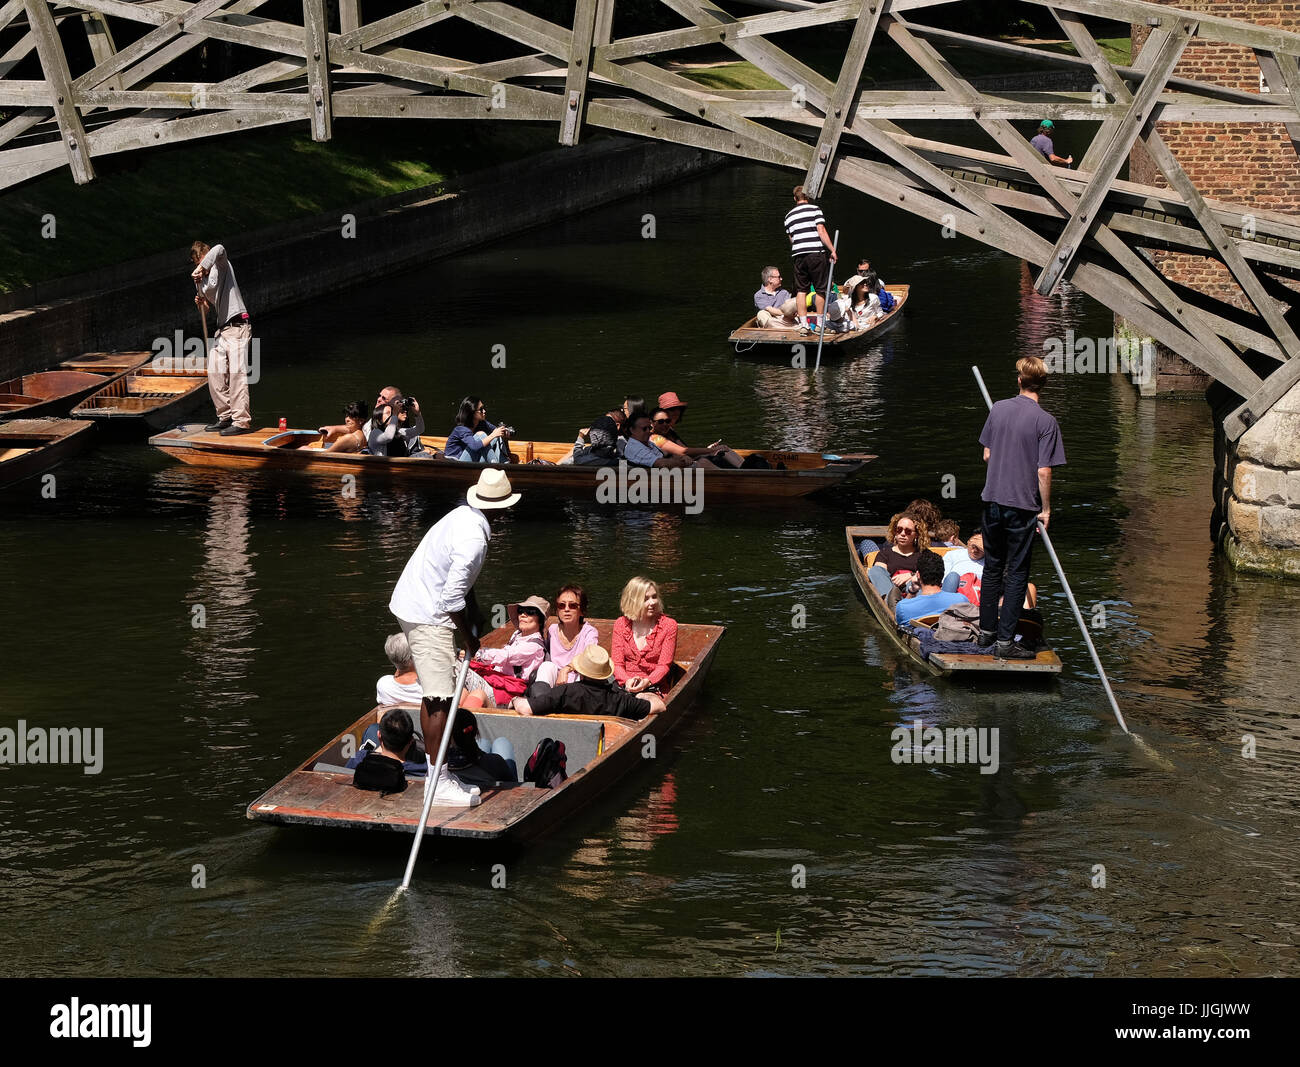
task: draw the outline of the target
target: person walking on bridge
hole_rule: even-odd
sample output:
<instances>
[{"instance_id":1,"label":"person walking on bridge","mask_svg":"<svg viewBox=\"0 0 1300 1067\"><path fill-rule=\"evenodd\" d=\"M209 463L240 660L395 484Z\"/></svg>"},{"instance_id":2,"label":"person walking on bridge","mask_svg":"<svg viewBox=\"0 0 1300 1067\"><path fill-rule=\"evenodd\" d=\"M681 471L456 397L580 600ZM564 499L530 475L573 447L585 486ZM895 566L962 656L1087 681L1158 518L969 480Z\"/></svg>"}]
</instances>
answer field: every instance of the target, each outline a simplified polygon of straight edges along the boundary
<instances>
[{"instance_id":1,"label":"person walking on bridge","mask_svg":"<svg viewBox=\"0 0 1300 1067\"><path fill-rule=\"evenodd\" d=\"M1041 522L1045 531L1049 523L1052 468L1066 463L1058 421L1040 407L1039 395L1048 377L1043 359L1031 355L1017 361L1019 394L992 405L980 436L987 473L983 499L982 535L985 556L980 601L980 647L993 646L999 659L1032 659L1036 655L1013 640L1028 584L1036 524Z\"/></svg>"},{"instance_id":2,"label":"person walking on bridge","mask_svg":"<svg viewBox=\"0 0 1300 1067\"><path fill-rule=\"evenodd\" d=\"M197 240L191 247L191 260L195 265L192 275L196 288L195 302L205 316L208 308L216 308L213 343L206 355L209 386L216 410L217 421L205 427L206 431L231 436L252 432L246 359L251 339L250 318L223 245L211 246Z\"/></svg>"},{"instance_id":3,"label":"person walking on bridge","mask_svg":"<svg viewBox=\"0 0 1300 1067\"><path fill-rule=\"evenodd\" d=\"M1054 144L1052 138L1054 123L1049 119L1045 119L1040 124L1037 135L1031 139L1030 144L1046 158L1050 163L1068 166L1073 164L1073 155L1064 158L1054 154Z\"/></svg>"},{"instance_id":4,"label":"person walking on bridge","mask_svg":"<svg viewBox=\"0 0 1300 1067\"><path fill-rule=\"evenodd\" d=\"M807 311L807 299L809 292L814 292L816 311L819 316L824 313L827 284L830 274L830 264L836 261L836 252L827 231L825 220L820 208L809 201L803 185L793 188L795 206L785 215L784 226L791 244L796 288L796 311L801 331L808 332Z\"/></svg>"}]
</instances>

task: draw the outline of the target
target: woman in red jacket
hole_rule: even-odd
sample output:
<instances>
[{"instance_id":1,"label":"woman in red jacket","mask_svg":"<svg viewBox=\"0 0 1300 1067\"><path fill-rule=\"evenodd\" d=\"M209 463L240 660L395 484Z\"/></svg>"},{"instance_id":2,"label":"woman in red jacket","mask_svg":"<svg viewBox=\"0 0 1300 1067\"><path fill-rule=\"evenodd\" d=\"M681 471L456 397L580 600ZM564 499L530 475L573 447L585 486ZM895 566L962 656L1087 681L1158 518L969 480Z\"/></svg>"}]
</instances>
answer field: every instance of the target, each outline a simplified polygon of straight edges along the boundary
<instances>
[{"instance_id":1,"label":"woman in red jacket","mask_svg":"<svg viewBox=\"0 0 1300 1067\"><path fill-rule=\"evenodd\" d=\"M645 577L635 577L628 582L621 595L620 608L623 614L614 624L612 638L612 661L616 682L628 692L660 691L672 666L676 649L677 623L666 615L655 584Z\"/></svg>"}]
</instances>

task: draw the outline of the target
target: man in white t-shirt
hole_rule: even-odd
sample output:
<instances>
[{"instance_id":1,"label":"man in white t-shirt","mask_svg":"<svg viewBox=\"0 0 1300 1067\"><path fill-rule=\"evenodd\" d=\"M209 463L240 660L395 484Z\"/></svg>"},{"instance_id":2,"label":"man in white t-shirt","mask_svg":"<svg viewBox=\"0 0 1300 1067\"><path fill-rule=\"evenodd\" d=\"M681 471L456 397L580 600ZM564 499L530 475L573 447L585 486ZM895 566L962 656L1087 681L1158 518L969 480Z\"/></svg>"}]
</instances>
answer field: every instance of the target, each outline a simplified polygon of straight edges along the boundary
<instances>
[{"instance_id":1,"label":"man in white t-shirt","mask_svg":"<svg viewBox=\"0 0 1300 1067\"><path fill-rule=\"evenodd\" d=\"M944 553L942 557L945 571L943 582L943 588L945 592L957 591L962 576L969 573L975 574L976 578L982 578L984 553L982 533L976 533L970 537L965 547L954 548Z\"/></svg>"},{"instance_id":2,"label":"man in white t-shirt","mask_svg":"<svg viewBox=\"0 0 1300 1067\"><path fill-rule=\"evenodd\" d=\"M459 632L466 654L472 658L480 646L468 613L472 588L485 560L492 516L518 502L520 494L513 492L505 472L492 467L483 471L476 485L466 493L466 503L453 509L428 531L405 567L388 605L407 637L422 693L421 727L430 747L436 749L434 738L441 740L454 694L457 659L454 636ZM434 802L470 806L478 803L477 793L466 789L442 766L435 787Z\"/></svg>"}]
</instances>

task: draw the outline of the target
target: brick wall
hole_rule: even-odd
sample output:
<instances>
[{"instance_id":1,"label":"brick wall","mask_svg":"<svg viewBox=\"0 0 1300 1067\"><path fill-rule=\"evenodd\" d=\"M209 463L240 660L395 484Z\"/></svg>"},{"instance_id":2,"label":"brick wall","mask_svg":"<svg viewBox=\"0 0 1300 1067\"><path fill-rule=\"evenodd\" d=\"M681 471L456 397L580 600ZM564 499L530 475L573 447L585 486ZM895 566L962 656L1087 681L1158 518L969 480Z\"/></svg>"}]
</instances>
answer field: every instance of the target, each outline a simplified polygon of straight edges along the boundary
<instances>
[{"instance_id":1,"label":"brick wall","mask_svg":"<svg viewBox=\"0 0 1300 1067\"><path fill-rule=\"evenodd\" d=\"M1207 198L1241 205L1243 217L1261 209L1300 215L1300 160L1282 124L1203 124L1162 122L1156 127L1184 169ZM1250 48L1194 38L1184 53L1174 75L1256 92L1260 89L1260 68ZM1243 308L1252 307L1227 270L1217 260L1177 253L1155 252L1156 261L1165 276ZM1154 0L1185 11L1208 14L1294 30L1300 28L1300 1L1282 0ZM1140 142L1130 157L1130 176L1133 181L1162 187L1167 185ZM1135 59L1151 31L1146 24L1132 26Z\"/></svg>"}]
</instances>

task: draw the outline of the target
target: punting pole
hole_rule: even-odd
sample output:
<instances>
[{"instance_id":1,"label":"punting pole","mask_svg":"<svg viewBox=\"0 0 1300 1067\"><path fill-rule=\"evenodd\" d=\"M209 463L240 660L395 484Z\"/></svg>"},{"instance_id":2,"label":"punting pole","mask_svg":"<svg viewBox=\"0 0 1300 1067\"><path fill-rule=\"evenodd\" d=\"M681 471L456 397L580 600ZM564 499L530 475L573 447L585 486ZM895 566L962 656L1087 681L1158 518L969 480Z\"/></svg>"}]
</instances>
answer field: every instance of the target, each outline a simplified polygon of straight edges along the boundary
<instances>
[{"instance_id":1,"label":"punting pole","mask_svg":"<svg viewBox=\"0 0 1300 1067\"><path fill-rule=\"evenodd\" d=\"M826 289L824 296L824 307L820 322L819 339L814 374L819 371L820 362L826 319L826 310L829 303L831 287L834 269L834 261L832 260L829 266ZM831 244L837 249L839 233L837 229Z\"/></svg>"},{"instance_id":2,"label":"punting pole","mask_svg":"<svg viewBox=\"0 0 1300 1067\"><path fill-rule=\"evenodd\" d=\"M1041 537L1055 568L1103 686L1118 724L1126 734L1130 733L1119 707L1086 625L1054 548L1045 528L1042 523L1037 522L1037 532ZM987 406L991 410L992 400L978 367L972 366L972 370Z\"/></svg>"},{"instance_id":3,"label":"punting pole","mask_svg":"<svg viewBox=\"0 0 1300 1067\"><path fill-rule=\"evenodd\" d=\"M460 695L463 689L469 668L470 657L467 649L459 669L450 706L447 713L447 720L437 753L436 759L429 768L423 807L420 820L415 829L415 835L401 887L403 891L409 886L422 841L425 827L436 789L439 773L443 763L460 702Z\"/></svg>"}]
</instances>

